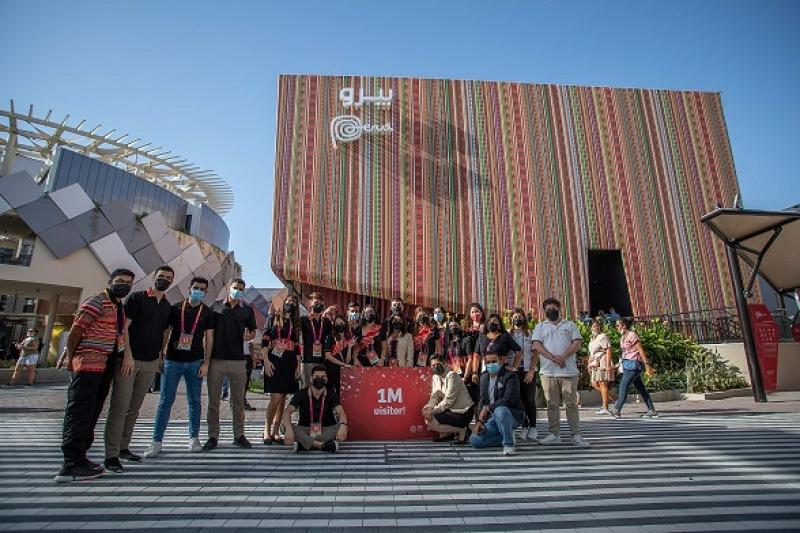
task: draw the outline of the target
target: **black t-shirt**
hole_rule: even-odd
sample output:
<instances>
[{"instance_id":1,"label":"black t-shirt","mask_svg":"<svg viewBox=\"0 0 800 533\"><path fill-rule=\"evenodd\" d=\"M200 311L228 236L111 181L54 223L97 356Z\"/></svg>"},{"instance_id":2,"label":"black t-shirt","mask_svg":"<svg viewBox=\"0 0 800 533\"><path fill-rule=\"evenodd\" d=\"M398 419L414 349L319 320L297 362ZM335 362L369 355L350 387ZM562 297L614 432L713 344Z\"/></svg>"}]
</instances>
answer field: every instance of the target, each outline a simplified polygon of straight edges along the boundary
<instances>
[{"instance_id":1,"label":"black t-shirt","mask_svg":"<svg viewBox=\"0 0 800 533\"><path fill-rule=\"evenodd\" d=\"M233 307L227 300L216 301L212 308L214 312L214 322L215 336L212 357L213 359L234 360L244 360L250 356L244 353L244 333L246 328L253 332L257 329L254 313L251 307L241 301Z\"/></svg>"},{"instance_id":2,"label":"black t-shirt","mask_svg":"<svg viewBox=\"0 0 800 533\"><path fill-rule=\"evenodd\" d=\"M320 411L323 407L321 406L323 397L325 400L324 405L324 411L322 414L322 427L331 426L337 423L333 412L336 407L340 405L338 397L331 388L327 388L326 394L318 399L311 397L312 404L314 411L314 418L315 422L320 420ZM299 426L309 427L311 424L311 416L309 402L309 388L304 388L294 394L290 403L299 413Z\"/></svg>"},{"instance_id":3,"label":"black t-shirt","mask_svg":"<svg viewBox=\"0 0 800 533\"><path fill-rule=\"evenodd\" d=\"M189 362L203 359L205 354L203 341L207 330L214 330L214 312L204 304L193 306L184 300L172 306L169 323L172 329L166 359L182 362ZM177 346L181 333L191 333L195 324L197 319L197 325L194 331L190 350L178 350ZM183 314L183 330L181 331L182 316Z\"/></svg>"},{"instance_id":4,"label":"black t-shirt","mask_svg":"<svg viewBox=\"0 0 800 533\"><path fill-rule=\"evenodd\" d=\"M498 337L492 341L484 334L479 334L475 347L475 352L482 356L488 353L495 353L501 357L506 356L511 352L521 351L521 347L514 340L512 336L507 333L501 333Z\"/></svg>"},{"instance_id":5,"label":"black t-shirt","mask_svg":"<svg viewBox=\"0 0 800 533\"><path fill-rule=\"evenodd\" d=\"M332 324L329 320L321 318L311 318L304 315L301 319L302 340L303 348L303 363L317 363L321 364L325 361L324 352L330 349L325 347L326 340L332 333ZM319 358L314 358L313 349L313 344L318 341L321 345L322 350Z\"/></svg>"},{"instance_id":6,"label":"black t-shirt","mask_svg":"<svg viewBox=\"0 0 800 533\"><path fill-rule=\"evenodd\" d=\"M148 291L138 291L131 294L125 303L125 310L126 318L132 321L127 331L132 353L134 359L142 361L152 361L158 358L163 346L163 334L169 325L171 307L165 296L159 301L155 296L151 296Z\"/></svg>"}]
</instances>

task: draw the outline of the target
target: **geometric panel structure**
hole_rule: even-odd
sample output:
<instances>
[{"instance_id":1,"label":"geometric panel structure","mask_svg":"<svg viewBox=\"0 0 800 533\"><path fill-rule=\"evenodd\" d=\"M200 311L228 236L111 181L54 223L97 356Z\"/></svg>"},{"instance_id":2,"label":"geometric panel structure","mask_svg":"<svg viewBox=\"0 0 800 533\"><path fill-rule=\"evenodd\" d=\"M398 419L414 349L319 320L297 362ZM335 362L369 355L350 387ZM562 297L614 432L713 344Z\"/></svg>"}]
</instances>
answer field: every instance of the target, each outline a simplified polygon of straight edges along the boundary
<instances>
[{"instance_id":1,"label":"geometric panel structure","mask_svg":"<svg viewBox=\"0 0 800 533\"><path fill-rule=\"evenodd\" d=\"M436 306L463 313L473 300L499 313L514 306L540 311L544 298L560 298L569 317L590 308L589 250L619 250L633 316L649 316L734 306L724 247L699 220L718 205L728 205L740 192L719 92L638 89L487 81L360 76L284 75L279 77L275 171L275 199L271 264L278 278L305 294L317 289L346 304L348 297L376 301L401 296L409 305Z\"/></svg>"},{"instance_id":2,"label":"geometric panel structure","mask_svg":"<svg viewBox=\"0 0 800 533\"><path fill-rule=\"evenodd\" d=\"M124 243L116 233L112 233L94 242L89 245L97 258L104 266L109 273L118 268L126 268L134 272L136 280L144 277L145 273L125 247Z\"/></svg>"},{"instance_id":3,"label":"geometric panel structure","mask_svg":"<svg viewBox=\"0 0 800 533\"><path fill-rule=\"evenodd\" d=\"M57 206L54 201L46 196L43 196L35 201L16 208L16 213L27 225L34 233L40 233L54 226L67 220L67 218Z\"/></svg>"},{"instance_id":4,"label":"geometric panel structure","mask_svg":"<svg viewBox=\"0 0 800 533\"><path fill-rule=\"evenodd\" d=\"M44 231L38 233L38 237L42 240L53 255L57 258L61 259L86 246L84 240L73 224L69 221L65 221Z\"/></svg>"},{"instance_id":5,"label":"geometric panel structure","mask_svg":"<svg viewBox=\"0 0 800 533\"><path fill-rule=\"evenodd\" d=\"M0 215L12 209L12 208L1 196L0 199Z\"/></svg>"},{"instance_id":6,"label":"geometric panel structure","mask_svg":"<svg viewBox=\"0 0 800 533\"><path fill-rule=\"evenodd\" d=\"M136 216L133 212L128 204L123 202L112 202L110 203L101 205L101 210L115 230L120 230L134 224L136 220Z\"/></svg>"},{"instance_id":7,"label":"geometric panel structure","mask_svg":"<svg viewBox=\"0 0 800 533\"><path fill-rule=\"evenodd\" d=\"M179 256L181 252L180 246L174 236L171 233L154 242L154 244L159 254L164 260L166 262L168 262Z\"/></svg>"},{"instance_id":8,"label":"geometric panel structure","mask_svg":"<svg viewBox=\"0 0 800 533\"><path fill-rule=\"evenodd\" d=\"M79 184L76 183L55 191L49 193L49 196L68 218L73 218L94 208L95 204Z\"/></svg>"},{"instance_id":9,"label":"geometric panel structure","mask_svg":"<svg viewBox=\"0 0 800 533\"><path fill-rule=\"evenodd\" d=\"M137 262L146 273L150 273L155 272L156 269L164 264L164 262L153 244L151 244L133 253L133 256Z\"/></svg>"},{"instance_id":10,"label":"geometric panel structure","mask_svg":"<svg viewBox=\"0 0 800 533\"><path fill-rule=\"evenodd\" d=\"M182 256L180 256L172 260L167 263L174 271L174 279L173 283L179 283L191 275L191 271L186 264Z\"/></svg>"},{"instance_id":11,"label":"geometric panel structure","mask_svg":"<svg viewBox=\"0 0 800 533\"><path fill-rule=\"evenodd\" d=\"M117 233L120 237L125 245L127 250L131 253L137 252L146 246L152 244L150 237L144 226L140 222L135 222L134 224L118 230Z\"/></svg>"},{"instance_id":12,"label":"geometric panel structure","mask_svg":"<svg viewBox=\"0 0 800 533\"><path fill-rule=\"evenodd\" d=\"M157 241L170 234L170 230L167 225L162 214L159 212L155 212L148 215L142 219L142 223L146 229L152 241Z\"/></svg>"},{"instance_id":13,"label":"geometric panel structure","mask_svg":"<svg viewBox=\"0 0 800 533\"><path fill-rule=\"evenodd\" d=\"M42 188L36 183L28 172L24 171L20 171L6 176L0 177L0 195L12 208L16 208L34 201L39 198L44 194Z\"/></svg>"},{"instance_id":14,"label":"geometric panel structure","mask_svg":"<svg viewBox=\"0 0 800 533\"><path fill-rule=\"evenodd\" d=\"M193 272L202 265L203 265L204 261L203 255L197 243L193 243L187 248L181 254L189 270Z\"/></svg>"},{"instance_id":15,"label":"geometric panel structure","mask_svg":"<svg viewBox=\"0 0 800 533\"><path fill-rule=\"evenodd\" d=\"M113 232L113 228L100 209L93 209L75 217L71 221L86 242L90 243L100 239L108 235Z\"/></svg>"}]
</instances>

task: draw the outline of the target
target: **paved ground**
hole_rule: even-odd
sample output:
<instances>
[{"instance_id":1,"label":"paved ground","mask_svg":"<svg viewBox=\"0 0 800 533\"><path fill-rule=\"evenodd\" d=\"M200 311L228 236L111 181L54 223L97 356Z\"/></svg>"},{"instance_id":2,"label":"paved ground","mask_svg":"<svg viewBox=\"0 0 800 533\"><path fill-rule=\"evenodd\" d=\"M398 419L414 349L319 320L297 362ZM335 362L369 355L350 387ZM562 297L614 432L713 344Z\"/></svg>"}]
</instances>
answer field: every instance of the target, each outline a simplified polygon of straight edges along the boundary
<instances>
[{"instance_id":1,"label":"paved ground","mask_svg":"<svg viewBox=\"0 0 800 533\"><path fill-rule=\"evenodd\" d=\"M588 452L567 446L544 447L524 442L517 457L502 457L495 450L475 451L426 442L346 443L338 455L291 455L286 449L258 444L251 451L232 448L229 422L224 427L223 446L208 455L184 452L187 427L184 415L169 427L166 440L167 455L126 469L125 473L78 484L57 485L51 481L61 461L58 447L64 386L33 388L0 391L0 530L170 530L182 528L190 531L287 529L318 530L322 528L388 531L415 528L472 531L534 530L539 531L739 531L800 530L800 394L775 394L767 404L756 405L748 398L695 403L671 402L659 405L663 416L656 420L601 418L583 410L584 434L593 447ZM151 437L154 397L149 398L136 433L133 448L142 451ZM255 440L259 433L263 409L248 415L248 434ZM95 447L92 458L101 460L102 451ZM254 395L252 404L264 406ZM642 410L636 405L628 413Z\"/></svg>"}]
</instances>

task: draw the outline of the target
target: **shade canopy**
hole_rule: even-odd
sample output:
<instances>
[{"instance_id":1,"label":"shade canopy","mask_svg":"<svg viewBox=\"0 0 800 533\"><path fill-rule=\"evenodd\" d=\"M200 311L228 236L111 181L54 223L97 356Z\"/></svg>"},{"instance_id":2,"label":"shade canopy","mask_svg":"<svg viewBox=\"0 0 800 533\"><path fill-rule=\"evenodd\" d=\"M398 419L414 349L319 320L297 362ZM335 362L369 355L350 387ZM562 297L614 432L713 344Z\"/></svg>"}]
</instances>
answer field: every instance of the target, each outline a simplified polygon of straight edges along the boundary
<instances>
[{"instance_id":1,"label":"shade canopy","mask_svg":"<svg viewBox=\"0 0 800 533\"><path fill-rule=\"evenodd\" d=\"M701 220L724 241L735 248L739 257L751 266L778 292L786 292L800 287L800 211L766 211L726 208L721 208L703 216Z\"/></svg>"}]
</instances>

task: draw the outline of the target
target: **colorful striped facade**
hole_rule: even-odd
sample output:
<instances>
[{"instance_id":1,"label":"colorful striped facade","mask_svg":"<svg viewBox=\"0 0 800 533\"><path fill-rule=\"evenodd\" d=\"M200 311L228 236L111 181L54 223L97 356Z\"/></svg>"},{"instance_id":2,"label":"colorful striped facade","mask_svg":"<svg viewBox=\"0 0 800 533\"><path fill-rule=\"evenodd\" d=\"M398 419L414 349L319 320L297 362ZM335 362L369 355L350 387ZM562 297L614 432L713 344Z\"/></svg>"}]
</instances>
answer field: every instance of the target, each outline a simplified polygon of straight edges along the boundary
<instances>
[{"instance_id":1,"label":"colorful striped facade","mask_svg":"<svg viewBox=\"0 0 800 533\"><path fill-rule=\"evenodd\" d=\"M589 308L587 250L621 250L633 311L638 316L730 306L733 302L723 248L701 224L699 218L718 204L731 205L738 186L719 93L586 87L518 83L345 76L285 75L279 81L276 181L272 267L279 278L305 295L312 290L376 300L401 296L411 304L463 311L470 301L478 301L493 311L518 306L537 309L548 295L560 298L570 314ZM366 133L358 140L333 144L331 122L337 115L356 115L362 123L391 124L392 132ZM339 91L348 87L368 95L393 93L391 104L345 109Z\"/></svg>"}]
</instances>

